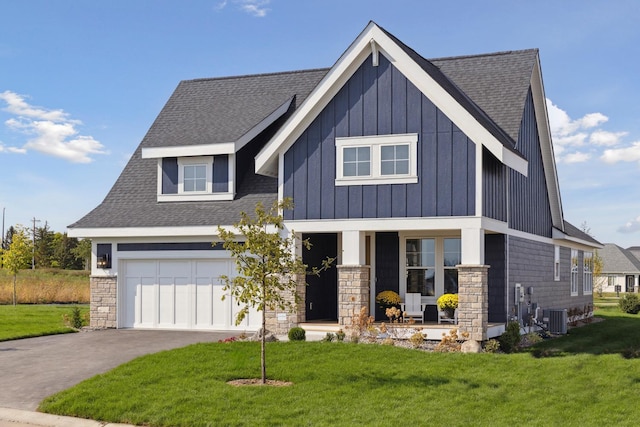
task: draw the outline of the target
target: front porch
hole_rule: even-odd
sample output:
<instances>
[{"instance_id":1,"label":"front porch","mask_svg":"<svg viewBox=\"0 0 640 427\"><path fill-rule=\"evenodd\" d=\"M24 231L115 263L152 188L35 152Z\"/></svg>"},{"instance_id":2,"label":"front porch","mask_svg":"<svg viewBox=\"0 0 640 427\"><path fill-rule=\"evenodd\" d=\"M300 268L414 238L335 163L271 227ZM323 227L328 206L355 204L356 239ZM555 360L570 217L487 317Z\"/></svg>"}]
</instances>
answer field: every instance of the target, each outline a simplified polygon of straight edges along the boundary
<instances>
[{"instance_id":1,"label":"front porch","mask_svg":"<svg viewBox=\"0 0 640 427\"><path fill-rule=\"evenodd\" d=\"M439 324L436 322L426 321L423 323L416 323L412 324L404 323L398 323L390 324L385 322L388 328L394 328L399 339L408 339L416 330L421 330L426 340L440 341L443 335L448 333L451 329L455 328L459 329L459 325L445 324ZM307 336L307 340L314 341L324 339L327 333L335 333L342 329L347 335L347 339L349 336L349 331L345 327L333 322L305 322L298 325L306 331ZM489 323L487 326L487 339L495 338L501 335L505 330L505 323ZM374 325L377 329L381 326L382 322L375 322Z\"/></svg>"}]
</instances>

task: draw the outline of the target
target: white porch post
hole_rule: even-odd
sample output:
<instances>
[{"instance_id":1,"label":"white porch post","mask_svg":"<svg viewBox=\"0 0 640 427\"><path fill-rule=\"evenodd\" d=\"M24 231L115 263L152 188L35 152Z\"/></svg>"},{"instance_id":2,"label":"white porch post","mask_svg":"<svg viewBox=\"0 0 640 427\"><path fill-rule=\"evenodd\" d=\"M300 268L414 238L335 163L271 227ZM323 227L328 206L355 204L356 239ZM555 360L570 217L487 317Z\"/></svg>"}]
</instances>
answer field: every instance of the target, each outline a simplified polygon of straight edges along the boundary
<instances>
[{"instance_id":1,"label":"white porch post","mask_svg":"<svg viewBox=\"0 0 640 427\"><path fill-rule=\"evenodd\" d=\"M337 266L338 272L338 320L340 325L347 326L351 325L353 316L359 312L364 305L368 311L369 303L369 275L370 277L369 266L365 266L365 232L356 230L342 231L342 259L341 264Z\"/></svg>"}]
</instances>

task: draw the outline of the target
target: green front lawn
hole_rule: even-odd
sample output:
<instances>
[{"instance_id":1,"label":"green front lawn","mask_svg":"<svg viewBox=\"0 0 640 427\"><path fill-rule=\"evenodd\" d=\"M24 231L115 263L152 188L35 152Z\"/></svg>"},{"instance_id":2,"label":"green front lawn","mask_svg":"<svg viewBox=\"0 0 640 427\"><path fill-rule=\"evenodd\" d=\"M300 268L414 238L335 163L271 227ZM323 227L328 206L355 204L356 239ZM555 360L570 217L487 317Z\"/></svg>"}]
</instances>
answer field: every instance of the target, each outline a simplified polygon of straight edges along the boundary
<instances>
[{"instance_id":1,"label":"green front lawn","mask_svg":"<svg viewBox=\"0 0 640 427\"><path fill-rule=\"evenodd\" d=\"M63 317L65 314L71 317L72 306L68 305L18 305L14 307L13 305L0 305L0 341L40 336L75 332L75 330L66 326ZM80 307L83 312L87 312L89 307L85 305Z\"/></svg>"},{"instance_id":2,"label":"green front lawn","mask_svg":"<svg viewBox=\"0 0 640 427\"><path fill-rule=\"evenodd\" d=\"M386 346L344 343L307 342L269 343L267 349L267 372L269 378L294 382L290 387L236 387L226 384L230 379L259 377L259 344L243 342L199 344L142 357L45 400L39 409L46 412L83 417L112 422L124 422L156 426L279 425L345 426L360 425L485 425L489 426L516 425L637 425L640 408L631 396L640 396L640 359L626 359L617 350L633 343L612 344L626 334L629 320L640 328L640 318L609 314L604 322L573 330L569 336L553 341L554 357L534 357L531 353L505 354L440 354ZM608 334L609 347L593 347L583 340L594 330L592 344L604 339L602 333ZM605 332L601 330L606 323L612 324ZM616 354L602 354L614 348ZM570 344L574 339L581 344Z\"/></svg>"}]
</instances>

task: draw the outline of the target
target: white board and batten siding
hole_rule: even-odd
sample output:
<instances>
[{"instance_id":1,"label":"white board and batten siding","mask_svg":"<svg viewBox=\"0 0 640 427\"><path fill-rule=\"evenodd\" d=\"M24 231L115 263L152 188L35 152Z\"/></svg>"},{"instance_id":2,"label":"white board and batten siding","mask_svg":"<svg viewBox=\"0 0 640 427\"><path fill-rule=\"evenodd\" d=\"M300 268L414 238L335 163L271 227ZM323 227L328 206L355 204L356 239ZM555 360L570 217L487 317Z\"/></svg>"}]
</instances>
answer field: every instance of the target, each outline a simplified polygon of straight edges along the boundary
<instances>
[{"instance_id":1,"label":"white board and batten siding","mask_svg":"<svg viewBox=\"0 0 640 427\"><path fill-rule=\"evenodd\" d=\"M139 260L123 260L119 276L120 306L119 328L198 330L234 330L251 331L260 329L261 313L252 309L240 325L235 324L236 316L241 307L229 296L222 300L224 286L219 276L226 275L232 278L235 274L235 266L232 259L143 259Z\"/></svg>"}]
</instances>

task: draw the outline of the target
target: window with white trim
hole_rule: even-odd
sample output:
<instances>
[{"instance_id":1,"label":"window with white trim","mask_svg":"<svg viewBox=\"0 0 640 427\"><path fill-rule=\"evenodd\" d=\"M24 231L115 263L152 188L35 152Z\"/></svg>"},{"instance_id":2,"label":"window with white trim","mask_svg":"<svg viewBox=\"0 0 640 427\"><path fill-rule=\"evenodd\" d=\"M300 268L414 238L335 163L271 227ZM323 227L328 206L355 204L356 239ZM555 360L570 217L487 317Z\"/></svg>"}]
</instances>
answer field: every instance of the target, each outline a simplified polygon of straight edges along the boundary
<instances>
[{"instance_id":1,"label":"window with white trim","mask_svg":"<svg viewBox=\"0 0 640 427\"><path fill-rule=\"evenodd\" d=\"M556 245L554 248L554 280L556 281L560 281L560 247Z\"/></svg>"},{"instance_id":2,"label":"window with white trim","mask_svg":"<svg viewBox=\"0 0 640 427\"><path fill-rule=\"evenodd\" d=\"M572 248L571 253L571 270L570 274L571 282L571 295L574 296L578 295L578 251Z\"/></svg>"},{"instance_id":3,"label":"window with white trim","mask_svg":"<svg viewBox=\"0 0 640 427\"><path fill-rule=\"evenodd\" d=\"M418 183L417 168L417 148L418 134L400 134L398 135L390 135L336 138L336 175L335 186L353 185L400 183Z\"/></svg>"},{"instance_id":4,"label":"window with white trim","mask_svg":"<svg viewBox=\"0 0 640 427\"><path fill-rule=\"evenodd\" d=\"M453 238L440 237L430 238L412 238L405 239L406 275L406 292L413 293L420 293L423 297L427 297L425 301L432 300L435 304L435 299L444 293L458 293L458 271L457 267L461 262L461 239L457 237Z\"/></svg>"},{"instance_id":5,"label":"window with white trim","mask_svg":"<svg viewBox=\"0 0 640 427\"><path fill-rule=\"evenodd\" d=\"M589 252L584 252L583 257L583 294L587 295L592 294L593 282L593 253Z\"/></svg>"},{"instance_id":6,"label":"window with white trim","mask_svg":"<svg viewBox=\"0 0 640 427\"><path fill-rule=\"evenodd\" d=\"M187 157L178 159L178 194L211 193L212 189L212 173L213 157L208 156L204 157Z\"/></svg>"}]
</instances>

